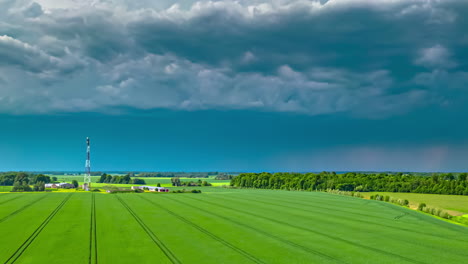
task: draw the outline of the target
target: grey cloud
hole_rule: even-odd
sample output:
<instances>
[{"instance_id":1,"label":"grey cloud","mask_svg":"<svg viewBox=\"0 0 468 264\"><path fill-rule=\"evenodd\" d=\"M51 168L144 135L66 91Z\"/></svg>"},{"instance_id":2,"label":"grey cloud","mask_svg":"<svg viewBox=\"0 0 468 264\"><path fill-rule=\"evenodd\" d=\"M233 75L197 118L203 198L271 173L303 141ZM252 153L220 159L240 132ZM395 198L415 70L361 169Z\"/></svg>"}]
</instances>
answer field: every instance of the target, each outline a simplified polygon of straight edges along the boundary
<instances>
[{"instance_id":1,"label":"grey cloud","mask_svg":"<svg viewBox=\"0 0 468 264\"><path fill-rule=\"evenodd\" d=\"M4 66L8 67L15 66L20 68L27 72L35 74L39 79L46 80L54 79L58 78L61 79L85 66L85 64L81 59L76 57L68 51L65 50L66 55L59 58L48 54L37 47L5 35L0 37L0 56L2 59L0 62L0 66Z\"/></svg>"},{"instance_id":2,"label":"grey cloud","mask_svg":"<svg viewBox=\"0 0 468 264\"><path fill-rule=\"evenodd\" d=\"M468 60L466 22L461 18L468 9L468 3L461 1L396 1L388 0L376 2L360 0L344 1L267 0L249 1L184 1L174 5L170 0L156 3L123 1L60 2L61 9L54 9L53 1L40 1L36 2L0 2L0 36L0 67L18 78L23 78L25 83L16 85L11 78L3 78L10 88L0 91L9 103L4 105L2 112L13 112L7 106L26 104L22 112L52 112L107 111L118 108L143 109L164 108L190 110L203 109L257 109L263 111L283 111L316 114L344 113L364 117L378 118L405 113L421 106L443 102L454 92L443 92L443 86L455 91L460 98L468 98L463 86ZM48 103L42 109L27 102L38 98ZM34 88L26 93L25 82L33 84Z\"/></svg>"},{"instance_id":3,"label":"grey cloud","mask_svg":"<svg viewBox=\"0 0 468 264\"><path fill-rule=\"evenodd\" d=\"M6 66L13 65L21 67L28 71L35 72L40 72L44 68L49 68L58 63L57 58L50 56L40 49L18 40L5 35L0 37L0 49L1 65Z\"/></svg>"},{"instance_id":4,"label":"grey cloud","mask_svg":"<svg viewBox=\"0 0 468 264\"><path fill-rule=\"evenodd\" d=\"M435 45L435 46L423 49L421 51L420 57L416 61L416 63L430 68L440 68L438 67L447 68L452 68L456 66L456 63L452 60L450 52L444 47L440 45Z\"/></svg>"},{"instance_id":5,"label":"grey cloud","mask_svg":"<svg viewBox=\"0 0 468 264\"><path fill-rule=\"evenodd\" d=\"M23 14L27 17L33 17L31 18L37 17L43 14L42 6L35 2L34 2L26 8L24 9Z\"/></svg>"}]
</instances>

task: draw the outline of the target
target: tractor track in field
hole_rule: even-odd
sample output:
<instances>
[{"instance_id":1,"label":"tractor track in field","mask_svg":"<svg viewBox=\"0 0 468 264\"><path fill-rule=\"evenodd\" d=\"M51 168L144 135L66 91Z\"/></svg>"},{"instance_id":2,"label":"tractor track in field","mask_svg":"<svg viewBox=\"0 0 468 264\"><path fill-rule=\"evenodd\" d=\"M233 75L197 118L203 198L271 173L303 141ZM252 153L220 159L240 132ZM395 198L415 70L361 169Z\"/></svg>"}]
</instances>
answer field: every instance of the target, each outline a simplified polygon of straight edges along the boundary
<instances>
[{"instance_id":1,"label":"tractor track in field","mask_svg":"<svg viewBox=\"0 0 468 264\"><path fill-rule=\"evenodd\" d=\"M88 263L91 264L98 264L97 237L96 214L96 210L95 193L92 193L91 200L91 207L90 228L90 233L89 237L90 241L89 248L89 259Z\"/></svg>"},{"instance_id":2,"label":"tractor track in field","mask_svg":"<svg viewBox=\"0 0 468 264\"><path fill-rule=\"evenodd\" d=\"M0 205L4 204L11 201L15 200L21 197L22 196L18 196L14 197L10 199L0 202Z\"/></svg>"},{"instance_id":3,"label":"tractor track in field","mask_svg":"<svg viewBox=\"0 0 468 264\"><path fill-rule=\"evenodd\" d=\"M390 252L369 246L350 241L343 238L328 234L315 230L299 226L294 225L286 222L274 219L260 215L236 209L236 210L211 202L204 200L196 199L198 198L188 197L192 199L210 204L223 208L231 210L256 217L262 219L282 225L286 225L287 226L305 231L326 237L330 239L342 242L353 246L362 248L389 256L395 257L409 262L414 263L424 264L426 262L423 262L409 258Z\"/></svg>"},{"instance_id":4,"label":"tractor track in field","mask_svg":"<svg viewBox=\"0 0 468 264\"><path fill-rule=\"evenodd\" d=\"M0 223L1 223L13 216L21 212L31 206L40 201L46 197L46 195L44 195L39 198L39 199L34 200L31 202L14 211L8 215L0 219Z\"/></svg>"},{"instance_id":5,"label":"tractor track in field","mask_svg":"<svg viewBox=\"0 0 468 264\"><path fill-rule=\"evenodd\" d=\"M235 224L244 228L252 230L263 235L278 241L286 244L310 254L318 256L334 261L338 263L348 263L341 260L304 246L274 235L256 228L238 221L229 218L209 211L199 207L188 204L178 200L170 200L181 204L188 207L197 208L197 210L201 211L205 213L209 214Z\"/></svg>"},{"instance_id":6,"label":"tractor track in field","mask_svg":"<svg viewBox=\"0 0 468 264\"><path fill-rule=\"evenodd\" d=\"M401 231L409 232L427 236L436 237L446 239L452 241L454 240L462 242L466 242L468 240L459 239L452 236L445 236L437 234L422 232L417 230L406 228L399 227L388 225L378 223L362 219L353 219L348 217L347 220L358 223L364 223L376 226L379 226ZM269 202L263 200L261 201L251 199L247 199L246 200L244 196L243 202L254 202L263 204L267 204L281 207L285 208L298 210L307 212L318 213L332 217L337 217L336 215L325 212L327 211L322 211L318 212L317 210L303 209L295 207L287 206L279 203L275 203ZM405 216L410 215L411 210L410 212L404 212L393 218L393 220L398 220ZM368 218L370 217L362 213L363 217ZM223 197L223 199L231 200L229 198ZM389 220L388 218L384 220Z\"/></svg>"},{"instance_id":7,"label":"tractor track in field","mask_svg":"<svg viewBox=\"0 0 468 264\"><path fill-rule=\"evenodd\" d=\"M421 220L426 219L424 214L415 210L410 210L409 209L408 214L416 218ZM461 226L450 224L451 225L447 225L444 227L452 231L458 232L461 227ZM386 202L379 202L378 204L383 207L395 209L393 207L393 204ZM440 220L433 217L429 218L433 221L428 222L435 225L437 225ZM463 241L467 241L465 240L460 240L456 239L454 240ZM454 237L453 235L452 238Z\"/></svg>"},{"instance_id":8,"label":"tractor track in field","mask_svg":"<svg viewBox=\"0 0 468 264\"><path fill-rule=\"evenodd\" d=\"M203 233L231 249L242 255L253 262L261 264L262 263L266 263L261 260L257 258L249 253L238 247L219 237L200 226L180 215L173 212L163 206L152 201L145 197L139 196L138 197L140 198L165 211L175 217Z\"/></svg>"},{"instance_id":9,"label":"tractor track in field","mask_svg":"<svg viewBox=\"0 0 468 264\"><path fill-rule=\"evenodd\" d=\"M156 236L133 210L126 203L122 198L117 195L116 194L116 199L122 204L133 217L142 228L153 241L161 250L172 263L177 264L181 264L180 260L175 256L173 252L169 250L165 244Z\"/></svg>"},{"instance_id":10,"label":"tractor track in field","mask_svg":"<svg viewBox=\"0 0 468 264\"><path fill-rule=\"evenodd\" d=\"M367 218L370 216L365 214L350 211L337 207L330 208L318 205L313 203L314 207L329 210L360 216ZM392 204L387 202L377 202L376 205L390 209L395 211L401 214L401 208L397 205ZM424 215L414 210L410 210L406 212L408 215L421 220L425 220ZM458 235L443 236L439 235L434 235L436 236L452 240L463 241L467 241L466 239L462 239L454 238ZM458 232L460 227L461 226L453 225L448 225L445 227L451 231ZM295 202L291 202L292 204L299 205L310 206L311 204L301 200L302 203ZM372 216L372 218L377 219L388 220L392 218L379 216ZM362 199L366 201L361 204L365 205L370 203L373 201L366 199ZM258 197L258 195L249 194L249 196ZM282 203L284 200L273 199ZM423 232L413 231L422 234L428 234ZM431 221L430 224L438 224ZM412 229L407 229L407 231L412 231ZM418 228L417 224L414 228ZM398 220L397 218L393 220ZM287 201L290 202L290 200Z\"/></svg>"},{"instance_id":11,"label":"tractor track in field","mask_svg":"<svg viewBox=\"0 0 468 264\"><path fill-rule=\"evenodd\" d=\"M73 194L74 193L70 193L69 195L65 197L62 201L36 229L20 246L4 263L6 264L9 263L14 263L18 260L25 251L33 242L42 231L48 224L51 220L60 210L70 198Z\"/></svg>"},{"instance_id":12,"label":"tractor track in field","mask_svg":"<svg viewBox=\"0 0 468 264\"><path fill-rule=\"evenodd\" d=\"M347 210L343 210L343 208L333 206L333 208L322 206L316 203L313 204L305 202L303 203L298 203L297 201L293 202L290 201L292 200L286 200L292 204L298 205L309 206L313 205L314 207L326 210L331 210L344 213L346 214L350 214L359 216L364 217L369 217L369 215L351 211ZM389 218L378 216L372 216L372 218L386 220L390 219ZM247 194L254 197L258 197L257 195ZM275 200L279 201L277 200L279 199L273 199ZM285 201L283 200L279 200L280 201Z\"/></svg>"}]
</instances>

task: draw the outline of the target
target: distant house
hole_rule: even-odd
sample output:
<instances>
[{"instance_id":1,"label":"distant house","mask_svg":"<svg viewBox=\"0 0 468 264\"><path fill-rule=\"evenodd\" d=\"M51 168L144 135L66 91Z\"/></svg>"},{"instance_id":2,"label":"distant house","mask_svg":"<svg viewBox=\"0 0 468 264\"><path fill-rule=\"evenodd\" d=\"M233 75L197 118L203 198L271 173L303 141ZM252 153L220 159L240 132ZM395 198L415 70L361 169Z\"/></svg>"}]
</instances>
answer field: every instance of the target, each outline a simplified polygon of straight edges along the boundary
<instances>
[{"instance_id":1,"label":"distant house","mask_svg":"<svg viewBox=\"0 0 468 264\"><path fill-rule=\"evenodd\" d=\"M76 187L72 184L68 183L47 183L49 184L45 184L45 188L63 188L67 189L74 188Z\"/></svg>"},{"instance_id":2,"label":"distant house","mask_svg":"<svg viewBox=\"0 0 468 264\"><path fill-rule=\"evenodd\" d=\"M169 192L169 189L163 187L147 186L132 186L131 188L132 190L139 189L144 190L146 189L152 192Z\"/></svg>"}]
</instances>

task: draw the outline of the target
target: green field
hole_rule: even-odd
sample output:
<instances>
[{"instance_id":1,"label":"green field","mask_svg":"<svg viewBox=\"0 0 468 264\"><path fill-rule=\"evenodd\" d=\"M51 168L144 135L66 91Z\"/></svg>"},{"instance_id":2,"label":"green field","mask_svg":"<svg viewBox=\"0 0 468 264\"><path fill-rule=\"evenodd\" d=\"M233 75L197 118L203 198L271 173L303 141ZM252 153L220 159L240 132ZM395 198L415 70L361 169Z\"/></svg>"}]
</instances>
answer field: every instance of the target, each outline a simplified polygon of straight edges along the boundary
<instances>
[{"instance_id":1,"label":"green field","mask_svg":"<svg viewBox=\"0 0 468 264\"><path fill-rule=\"evenodd\" d=\"M168 187L172 186L171 183L171 178L155 177L135 177L146 181L146 185L155 186L160 183L162 187ZM195 182L199 180L206 181L210 183L214 186L229 185L230 181L228 180L216 180L213 178L180 178L180 180L185 182L188 181L193 181ZM81 185L83 182L83 176L72 176L56 175L52 175L58 178L56 179L61 182L67 182L71 183L72 180L77 180ZM96 183L100 178L100 176L91 176L92 185L96 187L101 187L110 184L108 183ZM135 185L136 184L119 184L115 186L128 187Z\"/></svg>"},{"instance_id":2,"label":"green field","mask_svg":"<svg viewBox=\"0 0 468 264\"><path fill-rule=\"evenodd\" d=\"M468 257L468 228L451 224L409 209L382 202L316 192L297 192L262 190L243 190L205 187L202 194L146 193L142 194L66 193L30 193L24 194L6 193L0 194L0 261L6 263L215 263L465 263Z\"/></svg>"},{"instance_id":3,"label":"green field","mask_svg":"<svg viewBox=\"0 0 468 264\"><path fill-rule=\"evenodd\" d=\"M426 203L428 207L446 210L453 215L459 215L468 214L468 196L456 195L448 195L430 194L408 193L374 192L367 193L363 193L366 198L368 198L372 195L378 194L385 195L399 199L406 199L410 201L410 207L414 209L418 207L419 203Z\"/></svg>"},{"instance_id":4,"label":"green field","mask_svg":"<svg viewBox=\"0 0 468 264\"><path fill-rule=\"evenodd\" d=\"M12 186L0 186L0 192L10 192L12 188Z\"/></svg>"}]
</instances>

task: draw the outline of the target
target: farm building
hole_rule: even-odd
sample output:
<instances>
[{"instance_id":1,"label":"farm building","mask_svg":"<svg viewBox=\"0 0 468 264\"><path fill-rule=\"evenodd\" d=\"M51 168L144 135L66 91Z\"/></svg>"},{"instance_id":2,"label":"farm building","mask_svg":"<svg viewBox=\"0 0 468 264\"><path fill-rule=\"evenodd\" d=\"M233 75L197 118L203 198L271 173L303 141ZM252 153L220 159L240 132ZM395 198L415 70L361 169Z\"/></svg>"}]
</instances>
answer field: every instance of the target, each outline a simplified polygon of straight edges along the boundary
<instances>
[{"instance_id":1,"label":"farm building","mask_svg":"<svg viewBox=\"0 0 468 264\"><path fill-rule=\"evenodd\" d=\"M72 184L68 183L47 183L49 184L45 184L45 188L63 188L67 189L70 188L74 188L76 187Z\"/></svg>"},{"instance_id":2,"label":"farm building","mask_svg":"<svg viewBox=\"0 0 468 264\"><path fill-rule=\"evenodd\" d=\"M153 192L169 192L169 189L163 187L147 186L132 186L131 188L132 190L139 189L144 190L146 189Z\"/></svg>"}]
</instances>

